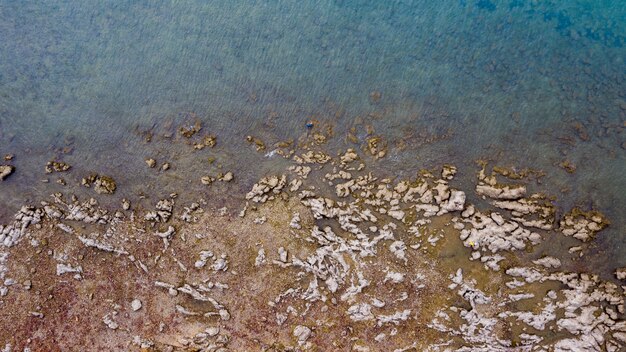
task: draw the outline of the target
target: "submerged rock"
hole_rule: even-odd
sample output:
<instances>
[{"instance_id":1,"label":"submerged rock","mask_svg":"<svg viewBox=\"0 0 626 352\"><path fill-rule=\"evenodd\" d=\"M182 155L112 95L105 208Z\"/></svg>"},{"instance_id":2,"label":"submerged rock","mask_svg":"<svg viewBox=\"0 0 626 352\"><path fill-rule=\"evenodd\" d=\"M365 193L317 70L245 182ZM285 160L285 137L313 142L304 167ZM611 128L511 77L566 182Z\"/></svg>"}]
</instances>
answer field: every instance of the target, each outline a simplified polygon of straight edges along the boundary
<instances>
[{"instance_id":1,"label":"submerged rock","mask_svg":"<svg viewBox=\"0 0 626 352\"><path fill-rule=\"evenodd\" d=\"M215 180L215 178L211 176L202 176L200 180L203 185L211 185Z\"/></svg>"},{"instance_id":2,"label":"submerged rock","mask_svg":"<svg viewBox=\"0 0 626 352\"><path fill-rule=\"evenodd\" d=\"M14 172L15 168L14 166L8 165L0 165L0 181L2 181L4 180Z\"/></svg>"},{"instance_id":3,"label":"submerged rock","mask_svg":"<svg viewBox=\"0 0 626 352\"><path fill-rule=\"evenodd\" d=\"M113 194L117 187L115 180L112 177L104 175L99 175L94 173L86 177L81 180L81 184L86 187L90 187L93 185L96 192L100 194Z\"/></svg>"},{"instance_id":4,"label":"submerged rock","mask_svg":"<svg viewBox=\"0 0 626 352\"><path fill-rule=\"evenodd\" d=\"M584 212L578 208L574 208L570 212L566 214L560 222L560 231L566 236L571 236L584 242L589 241L595 237L596 233L607 227L609 223L604 215L596 211L592 211Z\"/></svg>"},{"instance_id":5,"label":"submerged rock","mask_svg":"<svg viewBox=\"0 0 626 352\"><path fill-rule=\"evenodd\" d=\"M71 167L70 165L64 162L50 161L46 164L45 171L46 173L59 172L63 172L68 171Z\"/></svg>"},{"instance_id":6,"label":"submerged rock","mask_svg":"<svg viewBox=\"0 0 626 352\"><path fill-rule=\"evenodd\" d=\"M220 181L229 182L233 180L234 178L234 177L233 173L229 171L230 172L228 172L224 174L220 174L218 177L218 178Z\"/></svg>"},{"instance_id":7,"label":"submerged rock","mask_svg":"<svg viewBox=\"0 0 626 352\"><path fill-rule=\"evenodd\" d=\"M112 177L102 175L102 176L97 177L94 183L94 189L97 193L102 194L113 194L115 191L117 186L115 181Z\"/></svg>"}]
</instances>

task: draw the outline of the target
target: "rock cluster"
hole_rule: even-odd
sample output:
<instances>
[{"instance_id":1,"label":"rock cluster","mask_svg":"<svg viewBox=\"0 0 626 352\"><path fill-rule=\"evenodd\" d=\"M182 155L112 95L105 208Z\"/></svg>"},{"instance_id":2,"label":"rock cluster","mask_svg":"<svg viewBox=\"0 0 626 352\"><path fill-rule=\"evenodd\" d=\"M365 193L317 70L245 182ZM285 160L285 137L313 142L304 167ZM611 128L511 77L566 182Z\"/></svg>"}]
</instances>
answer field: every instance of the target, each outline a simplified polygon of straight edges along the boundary
<instances>
[{"instance_id":1,"label":"rock cluster","mask_svg":"<svg viewBox=\"0 0 626 352\"><path fill-rule=\"evenodd\" d=\"M150 211L145 214L144 219L148 221L157 222L161 222L163 223L168 222L172 215L174 204L174 200L170 199L162 199L157 203L154 211Z\"/></svg>"},{"instance_id":2,"label":"rock cluster","mask_svg":"<svg viewBox=\"0 0 626 352\"><path fill-rule=\"evenodd\" d=\"M81 182L84 186L89 187L93 186L94 190L99 194L113 194L118 186L115 181L112 177L104 175L92 174L87 177L83 178Z\"/></svg>"},{"instance_id":3,"label":"rock cluster","mask_svg":"<svg viewBox=\"0 0 626 352\"><path fill-rule=\"evenodd\" d=\"M253 186L252 190L246 194L246 199L251 200L258 203L263 203L274 198L276 195L280 194L281 191L287 183L287 175L274 175L272 176L265 177Z\"/></svg>"},{"instance_id":4,"label":"rock cluster","mask_svg":"<svg viewBox=\"0 0 626 352\"><path fill-rule=\"evenodd\" d=\"M71 167L70 165L64 162L50 161L46 164L45 171L47 173L60 172L64 172L69 170Z\"/></svg>"},{"instance_id":5,"label":"rock cluster","mask_svg":"<svg viewBox=\"0 0 626 352\"><path fill-rule=\"evenodd\" d=\"M566 214L560 222L560 230L564 235L573 237L584 242L588 242L595 237L596 233L608 226L608 221L601 213L594 211L584 212L578 208L574 208L570 212Z\"/></svg>"}]
</instances>

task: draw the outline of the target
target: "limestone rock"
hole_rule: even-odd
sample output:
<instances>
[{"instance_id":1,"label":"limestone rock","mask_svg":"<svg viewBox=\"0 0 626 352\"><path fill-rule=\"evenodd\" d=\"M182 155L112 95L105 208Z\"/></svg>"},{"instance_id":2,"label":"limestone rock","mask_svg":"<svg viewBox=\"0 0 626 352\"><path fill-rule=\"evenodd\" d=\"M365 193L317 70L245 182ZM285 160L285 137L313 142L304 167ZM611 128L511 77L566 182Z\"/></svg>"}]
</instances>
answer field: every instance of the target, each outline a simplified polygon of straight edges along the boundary
<instances>
[{"instance_id":1,"label":"limestone rock","mask_svg":"<svg viewBox=\"0 0 626 352\"><path fill-rule=\"evenodd\" d=\"M293 334L297 339L299 344L301 345L305 343L307 341L311 334L311 329L305 326L299 325L294 328Z\"/></svg>"},{"instance_id":2,"label":"limestone rock","mask_svg":"<svg viewBox=\"0 0 626 352\"><path fill-rule=\"evenodd\" d=\"M596 211L592 211L584 212L578 208L574 208L570 212L566 214L560 222L560 229L564 236L571 236L584 242L589 241L594 238L597 233L606 227L609 223L607 219L600 213Z\"/></svg>"}]
</instances>

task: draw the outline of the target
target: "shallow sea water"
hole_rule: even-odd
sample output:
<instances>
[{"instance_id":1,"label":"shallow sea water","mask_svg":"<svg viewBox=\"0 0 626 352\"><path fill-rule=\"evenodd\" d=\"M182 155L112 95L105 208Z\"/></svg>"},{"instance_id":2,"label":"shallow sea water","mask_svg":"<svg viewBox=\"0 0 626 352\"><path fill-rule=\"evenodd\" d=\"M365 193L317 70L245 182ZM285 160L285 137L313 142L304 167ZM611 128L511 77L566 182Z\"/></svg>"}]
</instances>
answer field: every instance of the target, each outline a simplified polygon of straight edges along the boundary
<instances>
[{"instance_id":1,"label":"shallow sea water","mask_svg":"<svg viewBox=\"0 0 626 352\"><path fill-rule=\"evenodd\" d=\"M475 180L477 158L490 159L493 164L540 169L547 173L538 189L557 196L562 211L576 205L603 211L613 224L599 236L596 255L589 255L587 264L607 273L626 264L626 196L626 48L626 3L619 1L455 1L350 1L305 2L271 1L242 2L230 1L119 1L96 5L87 2L51 1L34 2L0 1L0 154L15 153L16 173L0 185L0 217L7 220L21 204L40 201L53 191L88 192L78 186L81 177L92 171L114 176L120 188L110 202L143 194L151 201L174 191L190 198L206 195L218 202L224 195L246 190L258 177L284 167L280 158L269 158L255 152L244 140L249 133L262 138L268 144L305 135L307 120L333 125L336 138L329 143L331 148L346 149L345 134L353 126L363 144L368 124L389 142L389 153L379 166L391 175L410 177L420 168L435 168L446 162L460 167L459 181L470 190ZM217 189L209 196L197 179L210 168L182 143L159 137L159 132L189 121L192 113L203 122L204 129L218 136L218 146L201 155L217 157L224 170L234 170L238 183ZM59 158L74 166L71 172L63 175L69 185L43 184L45 162ZM159 177L144 166L146 156L172 162L173 170ZM570 175L558 164L566 160L576 165L576 171ZM156 137L148 145L140 132L154 131ZM58 151L65 145L74 148L68 155Z\"/></svg>"}]
</instances>

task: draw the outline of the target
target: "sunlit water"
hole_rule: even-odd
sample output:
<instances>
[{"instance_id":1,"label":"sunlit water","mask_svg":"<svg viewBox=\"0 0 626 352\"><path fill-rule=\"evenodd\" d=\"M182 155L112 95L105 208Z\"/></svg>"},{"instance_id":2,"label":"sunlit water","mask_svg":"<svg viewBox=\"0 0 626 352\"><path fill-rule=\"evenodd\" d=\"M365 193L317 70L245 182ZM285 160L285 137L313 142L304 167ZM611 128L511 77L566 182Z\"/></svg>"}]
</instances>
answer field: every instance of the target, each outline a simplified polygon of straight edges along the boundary
<instances>
[{"instance_id":1,"label":"sunlit water","mask_svg":"<svg viewBox=\"0 0 626 352\"><path fill-rule=\"evenodd\" d=\"M17 172L0 185L3 220L22 204L41 200L54 190L84 192L76 185L90 170L108 174L118 180L119 190L110 202L144 193L150 200L174 191L191 196L206 189L197 181L209 168L208 163L198 163L198 157L217 156L224 170L235 170L237 185L217 186L217 191L245 190L262 174L281 169L280 161L255 152L243 139L248 133L263 138L267 144L307 134L305 124L310 118L335 125L336 138L330 147L345 148L344 134L353 126L362 141L368 124L389 141L389 154L381 164L390 174L410 177L419 168L432 168L447 162L458 165L461 183L473 186L477 159L486 157L496 164L543 169L547 174L540 189L557 196L562 210L577 205L602 211L612 220L612 226L601 234L597 251L604 254L589 258L589 264L609 271L626 263L626 196L626 63L626 2L616 0L608 1L352 1L304 2L280 1L237 2L233 1L117 1L102 5L71 1L0 1L0 154L13 153ZM140 133L152 129L156 133L184 121L191 112L204 122L204 129L218 136L217 148L194 154L187 145L157 137L147 145ZM57 158L71 163L74 169L64 176L69 185L43 184L45 162ZM160 176L143 164L146 156L173 163L173 170ZM576 165L576 173L569 174L558 165L566 160ZM58 151L67 145L74 149L69 155Z\"/></svg>"}]
</instances>

